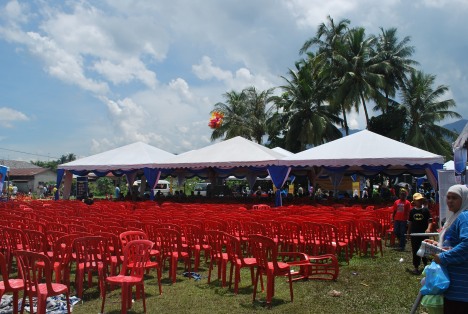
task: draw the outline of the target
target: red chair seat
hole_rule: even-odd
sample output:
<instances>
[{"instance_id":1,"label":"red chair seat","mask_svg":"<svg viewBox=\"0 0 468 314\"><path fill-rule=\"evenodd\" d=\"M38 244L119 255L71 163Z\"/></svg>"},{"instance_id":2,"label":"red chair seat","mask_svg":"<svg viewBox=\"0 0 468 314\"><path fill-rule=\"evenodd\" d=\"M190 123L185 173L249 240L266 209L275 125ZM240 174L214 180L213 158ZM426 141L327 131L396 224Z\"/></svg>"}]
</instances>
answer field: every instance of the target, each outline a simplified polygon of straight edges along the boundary
<instances>
[{"instance_id":1,"label":"red chair seat","mask_svg":"<svg viewBox=\"0 0 468 314\"><path fill-rule=\"evenodd\" d=\"M21 290L24 288L23 279L8 279L8 282L11 288L15 290ZM5 292L5 285L3 281L0 281L0 294L4 294L1 292Z\"/></svg>"},{"instance_id":2,"label":"red chair seat","mask_svg":"<svg viewBox=\"0 0 468 314\"><path fill-rule=\"evenodd\" d=\"M137 283L141 281L141 278L139 278L134 276L116 275L118 276L114 276L106 278L106 281L109 283L113 284L132 283Z\"/></svg>"}]
</instances>

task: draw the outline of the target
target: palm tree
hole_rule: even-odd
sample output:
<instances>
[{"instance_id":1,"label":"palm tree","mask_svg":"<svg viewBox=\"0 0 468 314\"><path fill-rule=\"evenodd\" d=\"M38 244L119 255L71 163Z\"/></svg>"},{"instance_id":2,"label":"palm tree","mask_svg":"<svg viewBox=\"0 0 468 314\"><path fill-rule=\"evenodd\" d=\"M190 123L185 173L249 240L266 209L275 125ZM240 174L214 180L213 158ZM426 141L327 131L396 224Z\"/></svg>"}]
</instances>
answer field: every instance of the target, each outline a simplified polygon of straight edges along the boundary
<instances>
[{"instance_id":1,"label":"palm tree","mask_svg":"<svg viewBox=\"0 0 468 314\"><path fill-rule=\"evenodd\" d=\"M58 164L63 164L69 161L66 155L61 155L61 156L57 161Z\"/></svg>"},{"instance_id":2,"label":"palm tree","mask_svg":"<svg viewBox=\"0 0 468 314\"><path fill-rule=\"evenodd\" d=\"M285 134L285 148L293 152L297 152L306 149L308 145L318 145L341 137L342 135L336 125L342 123L341 119L337 116L332 107L326 104L330 86L325 78L322 78L317 75L320 68L312 62L296 62L296 71L289 70L290 79L283 77L286 80L287 84L281 87L285 93L274 98L276 105L283 110L283 114L287 122Z\"/></svg>"},{"instance_id":3,"label":"palm tree","mask_svg":"<svg viewBox=\"0 0 468 314\"><path fill-rule=\"evenodd\" d=\"M308 55L309 60L315 59L321 67L320 76L327 77L330 86L335 87L337 79L336 64L335 59L337 52L343 49L343 39L346 35L349 29L350 20L346 19L341 20L336 24L334 20L329 16L327 16L328 24L324 23L320 24L314 37L306 41L300 51L301 55L306 52L313 46L318 46L317 53ZM340 109L343 119L343 125L347 136L349 134L349 130L346 113L350 111L351 107L350 104L342 100L336 101L334 92L335 88L330 88L329 101L333 106L335 106Z\"/></svg>"},{"instance_id":4,"label":"palm tree","mask_svg":"<svg viewBox=\"0 0 468 314\"><path fill-rule=\"evenodd\" d=\"M273 91L273 89L269 89L265 91L258 92L254 87L250 87L243 90L244 94L245 92L248 111L248 115L249 125L251 129L251 136L257 143L261 144L263 136L267 133L267 121L272 115L273 106L267 107L269 102L270 102Z\"/></svg>"},{"instance_id":5,"label":"palm tree","mask_svg":"<svg viewBox=\"0 0 468 314\"><path fill-rule=\"evenodd\" d=\"M401 107L404 111L406 116L402 119L407 121L403 125L406 131L401 133L406 135L403 141L410 145L442 155L451 157L452 153L450 147L444 138L455 139L456 134L449 130L436 124L446 118L462 118L459 114L448 109L456 106L454 99L440 100L448 90L448 86L440 85L434 89L433 86L436 77L419 71L413 71L408 79L404 83L401 89Z\"/></svg>"},{"instance_id":6,"label":"palm tree","mask_svg":"<svg viewBox=\"0 0 468 314\"><path fill-rule=\"evenodd\" d=\"M70 162L76 160L76 155L74 153L70 153L66 156L67 162Z\"/></svg>"},{"instance_id":7,"label":"palm tree","mask_svg":"<svg viewBox=\"0 0 468 314\"><path fill-rule=\"evenodd\" d=\"M350 30L343 39L343 45L335 57L335 70L337 73L337 86L335 102L353 106L356 111L359 112L359 105L362 104L364 110L367 126L369 123L369 116L366 101L375 97L378 88L382 88L384 76L381 73L386 70L385 63L378 59L372 49L374 43L376 39L374 36L366 37L364 28L359 27ZM348 106L346 109L351 110Z\"/></svg>"},{"instance_id":8,"label":"palm tree","mask_svg":"<svg viewBox=\"0 0 468 314\"><path fill-rule=\"evenodd\" d=\"M318 46L318 55L322 55L326 60L331 61L338 44L339 46L344 35L348 30L348 25L350 24L350 20L344 19L335 24L334 20L329 16L327 16L328 24L321 23L318 28L315 37L311 38L305 42L300 50L300 54L306 53L312 46Z\"/></svg>"},{"instance_id":9,"label":"palm tree","mask_svg":"<svg viewBox=\"0 0 468 314\"><path fill-rule=\"evenodd\" d=\"M387 67L386 66L387 71L383 72L384 78L384 84L382 88L385 101L383 102L377 102L377 109L381 109L384 114L390 104L390 97L394 97L398 89L403 83L408 73L414 70L413 66L419 65L417 61L410 59L415 50L413 46L409 46L410 37L406 36L400 42L397 36L397 28L386 29L380 28L381 32L375 43L375 52L379 60L386 63Z\"/></svg>"},{"instance_id":10,"label":"palm tree","mask_svg":"<svg viewBox=\"0 0 468 314\"><path fill-rule=\"evenodd\" d=\"M267 121L272 115L272 107L268 108L273 89L259 92L253 87L243 89L240 93L233 91L224 94L227 103L216 103L212 112L219 112L223 114L224 118L221 127L213 130L211 137L212 141L221 138L227 139L239 136L255 141L261 145L263 137L267 132Z\"/></svg>"},{"instance_id":11,"label":"palm tree","mask_svg":"<svg viewBox=\"0 0 468 314\"><path fill-rule=\"evenodd\" d=\"M224 137L224 139L229 139L237 136L241 136L250 139L250 129L245 118L247 115L247 108L245 100L246 98L245 93L232 91L224 94L223 96L227 103L216 103L211 113L216 112L221 112L224 116L222 125L218 128L213 130L211 137L211 140L215 140Z\"/></svg>"}]
</instances>

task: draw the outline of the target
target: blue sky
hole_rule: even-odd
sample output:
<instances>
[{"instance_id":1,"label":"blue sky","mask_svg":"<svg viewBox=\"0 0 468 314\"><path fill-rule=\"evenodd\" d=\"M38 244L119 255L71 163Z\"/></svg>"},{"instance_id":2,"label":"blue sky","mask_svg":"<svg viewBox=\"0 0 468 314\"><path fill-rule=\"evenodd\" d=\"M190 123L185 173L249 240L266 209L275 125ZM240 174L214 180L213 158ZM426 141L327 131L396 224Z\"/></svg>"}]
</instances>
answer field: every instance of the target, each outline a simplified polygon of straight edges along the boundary
<instances>
[{"instance_id":1,"label":"blue sky","mask_svg":"<svg viewBox=\"0 0 468 314\"><path fill-rule=\"evenodd\" d=\"M468 118L468 62L465 55L468 50L467 24L468 2L461 0L378 0L283 0L224 0L182 1L142 0L138 1L116 0L51 0L3 1L0 6L0 159L39 160L54 159L69 152L83 157L138 141L142 141L173 153L180 153L209 145L211 132L207 125L211 110L225 92L253 86L260 90L278 86L284 83L282 78L300 57L298 52L303 43L315 34L317 26L329 15L336 21L346 18L351 19L351 26L364 26L368 34L379 34L379 28L397 27L400 39L408 35L416 49L414 56L423 71L437 76L436 85L448 85L450 89L445 98L453 98L457 104L456 109L464 118ZM365 128L363 114L351 116L351 128ZM14 151L26 152L43 156L23 154Z\"/></svg>"}]
</instances>

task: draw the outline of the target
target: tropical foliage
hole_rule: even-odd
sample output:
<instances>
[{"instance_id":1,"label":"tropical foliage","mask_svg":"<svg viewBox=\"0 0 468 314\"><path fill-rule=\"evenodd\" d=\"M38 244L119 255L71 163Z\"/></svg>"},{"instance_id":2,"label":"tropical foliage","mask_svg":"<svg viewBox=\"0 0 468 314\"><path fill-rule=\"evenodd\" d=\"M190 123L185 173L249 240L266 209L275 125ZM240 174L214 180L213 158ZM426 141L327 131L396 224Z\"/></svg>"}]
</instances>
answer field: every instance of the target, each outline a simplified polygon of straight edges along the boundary
<instances>
[{"instance_id":1,"label":"tropical foliage","mask_svg":"<svg viewBox=\"0 0 468 314\"><path fill-rule=\"evenodd\" d=\"M66 155L62 155L59 159L50 161L29 161L33 164L40 167L47 168L48 168L54 171L56 170L58 165L76 160L76 155L72 153L70 153Z\"/></svg>"},{"instance_id":2,"label":"tropical foliage","mask_svg":"<svg viewBox=\"0 0 468 314\"><path fill-rule=\"evenodd\" d=\"M232 91L224 95L226 102L214 104L213 112L218 111L224 114L223 125L212 132L212 140L223 138L227 139L239 135L259 143L268 135L267 146L280 146L294 152L324 143L342 136L340 126L349 135L349 114L363 111L367 129L422 149L451 158L451 148L449 142L457 135L439 125L446 118L460 118L459 114L452 110L456 107L454 100L442 98L448 91L448 86L434 86L436 77L416 69L418 62L412 59L415 48L410 45L410 37L406 36L400 39L395 28L381 29L378 35L368 35L364 27L351 27L351 21L346 19L336 22L328 15L326 23L321 23L313 37L305 41L299 52L305 57L295 62L295 69L289 69L287 76L283 77L285 84L277 88L261 92L252 87L246 88L240 92Z\"/></svg>"},{"instance_id":3,"label":"tropical foliage","mask_svg":"<svg viewBox=\"0 0 468 314\"><path fill-rule=\"evenodd\" d=\"M225 99L225 103L220 102L215 104L213 112L218 112L223 114L223 122L221 126L212 131L211 139L214 140L224 137L224 139L229 139L237 136L241 136L259 143L263 143L263 137L267 131L267 121L273 113L271 106L267 106L274 89L259 92L253 87L249 87L240 92L232 91L223 95Z\"/></svg>"},{"instance_id":4,"label":"tropical foliage","mask_svg":"<svg viewBox=\"0 0 468 314\"><path fill-rule=\"evenodd\" d=\"M298 152L306 149L308 145L319 145L325 142L339 138L343 135L337 127L341 122L341 119L336 115L336 111L326 102L329 92L330 87L327 83L327 79L319 76L317 72L317 68L312 66L313 63L301 62L296 64L296 71L289 70L289 78L284 78L287 84L280 87L283 91L283 95L273 98L277 107L281 110L282 119L285 123L286 128L284 133L285 141L285 148L293 152Z\"/></svg>"},{"instance_id":5,"label":"tropical foliage","mask_svg":"<svg viewBox=\"0 0 468 314\"><path fill-rule=\"evenodd\" d=\"M440 140L446 138L453 140L457 137L455 133L436 124L447 117L458 118L462 118L459 114L448 109L455 107L455 103L453 99L441 100L444 95L448 90L447 86L441 85L434 88L435 76L424 73L420 71L414 71L401 88L401 102L400 106L404 113L405 120L402 126L405 130L401 139L405 143L446 156L452 156L452 151L446 140Z\"/></svg>"}]
</instances>

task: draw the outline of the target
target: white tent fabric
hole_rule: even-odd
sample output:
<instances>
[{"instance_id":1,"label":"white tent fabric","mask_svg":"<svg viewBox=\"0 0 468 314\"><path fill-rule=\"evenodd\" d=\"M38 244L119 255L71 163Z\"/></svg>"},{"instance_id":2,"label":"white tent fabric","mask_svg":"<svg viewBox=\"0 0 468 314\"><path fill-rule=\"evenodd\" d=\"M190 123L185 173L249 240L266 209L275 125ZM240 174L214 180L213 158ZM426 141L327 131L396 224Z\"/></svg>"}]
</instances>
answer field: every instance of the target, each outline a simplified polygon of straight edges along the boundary
<instances>
[{"instance_id":1,"label":"white tent fabric","mask_svg":"<svg viewBox=\"0 0 468 314\"><path fill-rule=\"evenodd\" d=\"M364 130L353 134L319 146L298 153L292 156L285 157L279 161L279 165L308 167L315 166L337 167L350 166L348 167L373 166L389 166L392 168L404 168L408 165L441 164L445 163L443 157L380 135L367 130Z\"/></svg>"},{"instance_id":2,"label":"white tent fabric","mask_svg":"<svg viewBox=\"0 0 468 314\"><path fill-rule=\"evenodd\" d=\"M443 164L443 169L446 170L454 170L455 168L454 162L455 161L451 160ZM466 168L468 171L468 166Z\"/></svg>"},{"instance_id":3,"label":"white tent fabric","mask_svg":"<svg viewBox=\"0 0 468 314\"><path fill-rule=\"evenodd\" d=\"M178 169L182 168L193 169L203 169L208 167L228 169L238 167L265 167L277 164L279 159L287 155L275 151L266 147L238 136L234 138L213 144L206 147L184 153L176 156L165 162L158 165L158 168L165 169Z\"/></svg>"},{"instance_id":4,"label":"white tent fabric","mask_svg":"<svg viewBox=\"0 0 468 314\"><path fill-rule=\"evenodd\" d=\"M295 154L287 150L280 147L276 147L272 149L272 150L280 153L284 155L285 156L291 156Z\"/></svg>"},{"instance_id":5,"label":"white tent fabric","mask_svg":"<svg viewBox=\"0 0 468 314\"><path fill-rule=\"evenodd\" d=\"M458 148L465 147L468 141L468 122L463 129L458 137L453 144L453 148Z\"/></svg>"},{"instance_id":6,"label":"white tent fabric","mask_svg":"<svg viewBox=\"0 0 468 314\"><path fill-rule=\"evenodd\" d=\"M99 171L126 170L138 170L146 167L151 168L155 168L159 162L163 162L175 156L173 154L142 142L137 142L132 144L131 144L114 149L67 163L58 166L58 169L81 171L85 170L90 171L96 170Z\"/></svg>"}]
</instances>

